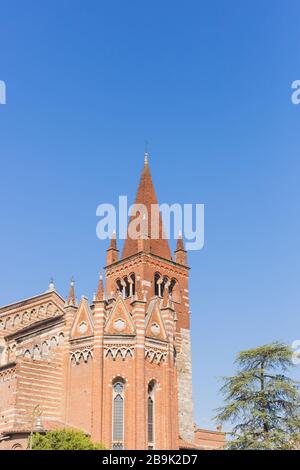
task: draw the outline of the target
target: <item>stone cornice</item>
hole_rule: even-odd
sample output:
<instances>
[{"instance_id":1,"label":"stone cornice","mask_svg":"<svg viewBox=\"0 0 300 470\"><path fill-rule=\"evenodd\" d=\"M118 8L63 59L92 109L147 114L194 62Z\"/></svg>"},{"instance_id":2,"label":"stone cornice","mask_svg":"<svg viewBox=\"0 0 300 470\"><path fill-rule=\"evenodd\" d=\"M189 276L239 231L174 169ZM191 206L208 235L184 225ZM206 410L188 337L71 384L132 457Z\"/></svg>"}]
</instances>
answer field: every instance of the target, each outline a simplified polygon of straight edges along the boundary
<instances>
[{"instance_id":1,"label":"stone cornice","mask_svg":"<svg viewBox=\"0 0 300 470\"><path fill-rule=\"evenodd\" d=\"M15 362L12 362L8 363L4 365L0 366L0 372L10 369L12 369L16 367L17 363Z\"/></svg>"},{"instance_id":2,"label":"stone cornice","mask_svg":"<svg viewBox=\"0 0 300 470\"><path fill-rule=\"evenodd\" d=\"M133 261L139 258L153 258L155 259L171 266L174 268L184 269L185 271L189 271L190 269L189 267L175 262L176 261L166 259L152 253L138 252L126 258L119 259L119 260L104 267L105 271L111 269L128 262Z\"/></svg>"}]
</instances>

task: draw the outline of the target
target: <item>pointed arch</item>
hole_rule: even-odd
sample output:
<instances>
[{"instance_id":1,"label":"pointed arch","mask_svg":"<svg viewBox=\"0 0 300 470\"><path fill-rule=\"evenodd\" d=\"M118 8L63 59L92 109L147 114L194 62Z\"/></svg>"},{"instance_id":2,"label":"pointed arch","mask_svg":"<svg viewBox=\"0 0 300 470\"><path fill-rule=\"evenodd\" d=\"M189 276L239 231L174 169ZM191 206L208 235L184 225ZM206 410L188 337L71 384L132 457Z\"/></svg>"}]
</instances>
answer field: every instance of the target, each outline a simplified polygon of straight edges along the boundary
<instances>
[{"instance_id":1,"label":"pointed arch","mask_svg":"<svg viewBox=\"0 0 300 470\"><path fill-rule=\"evenodd\" d=\"M154 275L154 295L157 296L161 297L161 290L160 286L161 284L160 279L161 281L161 277L160 273L156 272Z\"/></svg>"},{"instance_id":2,"label":"pointed arch","mask_svg":"<svg viewBox=\"0 0 300 470\"><path fill-rule=\"evenodd\" d=\"M179 284L177 280L178 279L172 278L170 285L169 291L172 297L172 300L176 303L180 303L181 301L181 296Z\"/></svg>"},{"instance_id":3,"label":"pointed arch","mask_svg":"<svg viewBox=\"0 0 300 470\"><path fill-rule=\"evenodd\" d=\"M124 431L125 425L124 421L125 397L125 382L122 377L118 377L113 380L112 387L113 385L112 404L112 450L124 450Z\"/></svg>"},{"instance_id":4,"label":"pointed arch","mask_svg":"<svg viewBox=\"0 0 300 470\"><path fill-rule=\"evenodd\" d=\"M151 380L148 385L147 394L147 435L148 449L151 450L155 449L155 394L156 386L157 384L155 380Z\"/></svg>"}]
</instances>

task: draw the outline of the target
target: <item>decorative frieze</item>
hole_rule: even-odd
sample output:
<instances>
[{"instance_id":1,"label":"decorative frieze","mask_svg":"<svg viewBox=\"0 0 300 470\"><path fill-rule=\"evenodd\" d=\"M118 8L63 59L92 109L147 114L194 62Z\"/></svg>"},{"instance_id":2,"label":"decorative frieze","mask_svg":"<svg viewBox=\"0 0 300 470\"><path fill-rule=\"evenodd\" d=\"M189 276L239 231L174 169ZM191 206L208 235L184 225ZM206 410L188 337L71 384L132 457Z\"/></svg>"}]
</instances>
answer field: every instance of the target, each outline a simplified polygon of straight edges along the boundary
<instances>
[{"instance_id":1,"label":"decorative frieze","mask_svg":"<svg viewBox=\"0 0 300 470\"><path fill-rule=\"evenodd\" d=\"M16 377L16 368L15 366L13 367L6 368L3 370L0 369L0 383L14 380Z\"/></svg>"},{"instance_id":2,"label":"decorative frieze","mask_svg":"<svg viewBox=\"0 0 300 470\"><path fill-rule=\"evenodd\" d=\"M44 304L28 309L24 311L6 313L5 315L1 315L0 320L0 332L11 333L43 319L57 316L62 314L62 312L54 303L50 302L48 304Z\"/></svg>"},{"instance_id":3,"label":"decorative frieze","mask_svg":"<svg viewBox=\"0 0 300 470\"><path fill-rule=\"evenodd\" d=\"M82 362L87 363L88 361L93 359L93 346L91 345L84 345L80 347L79 346L70 350L70 357L72 365L80 364Z\"/></svg>"},{"instance_id":4,"label":"decorative frieze","mask_svg":"<svg viewBox=\"0 0 300 470\"><path fill-rule=\"evenodd\" d=\"M113 344L109 345L105 345L104 351L105 357L112 357L114 361L118 357L119 357L123 360L134 357L134 346L132 345L122 345Z\"/></svg>"},{"instance_id":5,"label":"decorative frieze","mask_svg":"<svg viewBox=\"0 0 300 470\"><path fill-rule=\"evenodd\" d=\"M24 348L21 355L27 359L39 360L48 359L49 354L54 351L57 347L62 345L64 341L64 335L62 332L52 336L45 340L41 340L38 344L34 344L28 348Z\"/></svg>"},{"instance_id":6,"label":"decorative frieze","mask_svg":"<svg viewBox=\"0 0 300 470\"><path fill-rule=\"evenodd\" d=\"M146 346L145 351L145 358L148 362L160 365L162 363L166 361L167 355L168 354L166 350L162 350L157 348L147 348Z\"/></svg>"}]
</instances>

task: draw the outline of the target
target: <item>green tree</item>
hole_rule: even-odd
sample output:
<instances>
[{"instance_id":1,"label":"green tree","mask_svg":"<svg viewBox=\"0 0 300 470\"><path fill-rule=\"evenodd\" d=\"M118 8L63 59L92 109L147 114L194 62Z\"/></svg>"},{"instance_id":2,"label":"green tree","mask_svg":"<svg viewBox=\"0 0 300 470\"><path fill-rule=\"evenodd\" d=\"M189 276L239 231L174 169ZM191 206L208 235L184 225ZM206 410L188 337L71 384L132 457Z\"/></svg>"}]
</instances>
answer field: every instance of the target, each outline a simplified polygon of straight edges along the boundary
<instances>
[{"instance_id":1,"label":"green tree","mask_svg":"<svg viewBox=\"0 0 300 470\"><path fill-rule=\"evenodd\" d=\"M292 350L288 345L277 342L271 344L240 352L235 362L238 368L237 375L223 378L224 383L220 391L224 396L225 405L217 410L216 420L221 423L230 422L233 427L227 448L234 450L255 449L288 450L299 446L300 438L299 396L297 383L284 374L292 365Z\"/></svg>"},{"instance_id":2,"label":"green tree","mask_svg":"<svg viewBox=\"0 0 300 470\"><path fill-rule=\"evenodd\" d=\"M43 434L35 433L33 437L33 442L32 449L35 450L104 450L104 447L100 444L96 444L92 442L90 438L82 432L69 429L60 429L52 431Z\"/></svg>"}]
</instances>

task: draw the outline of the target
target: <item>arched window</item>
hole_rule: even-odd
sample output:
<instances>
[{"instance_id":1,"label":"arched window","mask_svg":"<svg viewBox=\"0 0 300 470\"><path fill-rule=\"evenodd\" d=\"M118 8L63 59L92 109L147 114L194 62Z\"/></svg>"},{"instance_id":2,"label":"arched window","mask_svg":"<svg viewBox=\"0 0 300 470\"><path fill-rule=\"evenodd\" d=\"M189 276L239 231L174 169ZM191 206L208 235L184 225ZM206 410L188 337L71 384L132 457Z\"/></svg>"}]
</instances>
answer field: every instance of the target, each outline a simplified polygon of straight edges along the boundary
<instances>
[{"instance_id":1,"label":"arched window","mask_svg":"<svg viewBox=\"0 0 300 470\"><path fill-rule=\"evenodd\" d=\"M157 271L154 276L154 295L156 296L163 297L165 292L165 291L170 294L171 294L173 288L176 282L176 280L174 280L173 284L167 276L163 276L159 273Z\"/></svg>"},{"instance_id":2,"label":"arched window","mask_svg":"<svg viewBox=\"0 0 300 470\"><path fill-rule=\"evenodd\" d=\"M126 277L124 277L123 282L124 286L123 291L123 296L124 298L128 298L129 296L129 285L128 278Z\"/></svg>"},{"instance_id":3,"label":"arched window","mask_svg":"<svg viewBox=\"0 0 300 470\"><path fill-rule=\"evenodd\" d=\"M148 386L147 410L148 412L148 424L147 428L148 436L148 449L150 450L155 448L154 445L155 438L154 433L154 406L155 408L154 398L155 382L151 381Z\"/></svg>"},{"instance_id":4,"label":"arched window","mask_svg":"<svg viewBox=\"0 0 300 470\"><path fill-rule=\"evenodd\" d=\"M176 279L173 278L171 281L169 289L169 291L172 297L172 300L177 303L180 303L180 292L179 285Z\"/></svg>"},{"instance_id":5,"label":"arched window","mask_svg":"<svg viewBox=\"0 0 300 470\"><path fill-rule=\"evenodd\" d=\"M131 297L135 295L135 274L133 273L128 276L129 277L126 276L122 279L117 279L116 281L116 285L117 291L121 293L124 299Z\"/></svg>"},{"instance_id":6,"label":"arched window","mask_svg":"<svg viewBox=\"0 0 300 470\"><path fill-rule=\"evenodd\" d=\"M161 281L160 283L161 275L159 273L155 273L154 280L154 295L160 297L161 295Z\"/></svg>"},{"instance_id":7,"label":"arched window","mask_svg":"<svg viewBox=\"0 0 300 470\"><path fill-rule=\"evenodd\" d=\"M133 272L131 275L130 273L129 280L129 295L130 297L135 295L135 275Z\"/></svg>"},{"instance_id":8,"label":"arched window","mask_svg":"<svg viewBox=\"0 0 300 470\"><path fill-rule=\"evenodd\" d=\"M121 379L117 379L113 385L113 405L112 428L112 450L124 450L124 383Z\"/></svg>"},{"instance_id":9,"label":"arched window","mask_svg":"<svg viewBox=\"0 0 300 470\"><path fill-rule=\"evenodd\" d=\"M122 293L122 287L121 280L119 279L117 279L116 283L117 291L118 291Z\"/></svg>"},{"instance_id":10,"label":"arched window","mask_svg":"<svg viewBox=\"0 0 300 470\"><path fill-rule=\"evenodd\" d=\"M166 289L167 293L171 292L170 291L170 281L168 277L166 276L164 276L163 279L162 287L161 291L162 289L161 295L164 296L164 293Z\"/></svg>"}]
</instances>

